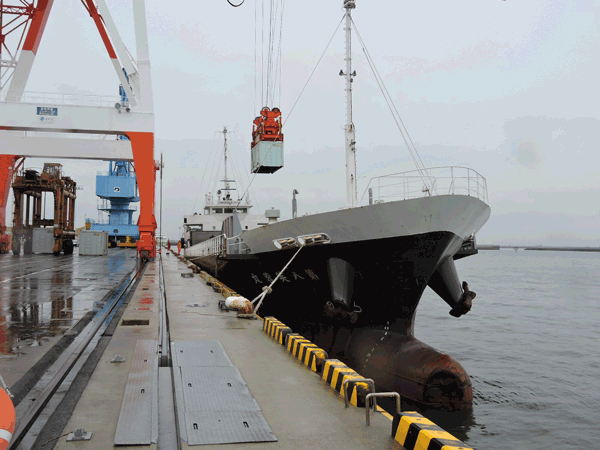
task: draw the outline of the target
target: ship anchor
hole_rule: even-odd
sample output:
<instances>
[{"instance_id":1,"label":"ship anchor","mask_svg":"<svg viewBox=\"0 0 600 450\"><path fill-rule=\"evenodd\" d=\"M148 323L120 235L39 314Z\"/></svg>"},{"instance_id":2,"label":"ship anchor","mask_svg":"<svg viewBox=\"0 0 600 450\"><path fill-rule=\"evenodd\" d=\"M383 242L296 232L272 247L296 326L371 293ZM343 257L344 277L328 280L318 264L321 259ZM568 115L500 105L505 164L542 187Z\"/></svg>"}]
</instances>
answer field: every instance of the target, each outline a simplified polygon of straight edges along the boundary
<instances>
[{"instance_id":1,"label":"ship anchor","mask_svg":"<svg viewBox=\"0 0 600 450\"><path fill-rule=\"evenodd\" d=\"M449 314L455 317L459 317L465 314L471 310L472 306L472 301L476 296L475 292L469 290L468 283L464 280L462 284L463 292L459 301L456 306L449 311Z\"/></svg>"}]
</instances>

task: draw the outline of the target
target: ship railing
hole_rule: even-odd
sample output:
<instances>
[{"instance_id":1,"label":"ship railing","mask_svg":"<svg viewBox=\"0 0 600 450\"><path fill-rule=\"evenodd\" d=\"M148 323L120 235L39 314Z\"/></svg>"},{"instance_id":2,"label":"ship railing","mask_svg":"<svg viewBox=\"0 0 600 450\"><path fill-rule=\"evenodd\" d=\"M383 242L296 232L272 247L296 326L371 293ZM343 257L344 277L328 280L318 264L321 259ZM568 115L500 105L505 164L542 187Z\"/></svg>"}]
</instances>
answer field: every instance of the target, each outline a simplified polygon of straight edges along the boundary
<instances>
[{"instance_id":1,"label":"ship railing","mask_svg":"<svg viewBox=\"0 0 600 450\"><path fill-rule=\"evenodd\" d=\"M220 255L225 251L226 247L226 235L220 235L190 247L185 250L185 257L199 257L216 255Z\"/></svg>"},{"instance_id":2,"label":"ship railing","mask_svg":"<svg viewBox=\"0 0 600 450\"><path fill-rule=\"evenodd\" d=\"M369 204L434 196L447 195L463 195L475 197L488 204L488 192L486 179L475 170L460 166L441 166L386 175L372 178L364 192L360 204Z\"/></svg>"},{"instance_id":3,"label":"ship railing","mask_svg":"<svg viewBox=\"0 0 600 450\"><path fill-rule=\"evenodd\" d=\"M250 249L246 243L242 240L240 236L235 236L235 237L227 239L227 255L238 254L246 254L250 253Z\"/></svg>"}]
</instances>

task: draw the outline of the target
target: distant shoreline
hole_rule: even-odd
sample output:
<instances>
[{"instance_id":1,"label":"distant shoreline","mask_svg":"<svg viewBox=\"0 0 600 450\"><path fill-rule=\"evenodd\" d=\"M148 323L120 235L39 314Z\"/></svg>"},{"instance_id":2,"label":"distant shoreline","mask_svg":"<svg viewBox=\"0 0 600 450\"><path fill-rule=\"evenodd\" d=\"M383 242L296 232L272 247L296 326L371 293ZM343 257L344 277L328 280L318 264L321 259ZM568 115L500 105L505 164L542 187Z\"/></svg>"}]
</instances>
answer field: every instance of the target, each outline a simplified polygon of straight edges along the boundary
<instances>
[{"instance_id":1,"label":"distant shoreline","mask_svg":"<svg viewBox=\"0 0 600 450\"><path fill-rule=\"evenodd\" d=\"M505 245L507 246L499 245L478 245L477 248L479 250L500 250L501 248L510 249L510 248L517 249L535 251L565 251L588 252L600 252L600 247L547 247L523 246Z\"/></svg>"}]
</instances>

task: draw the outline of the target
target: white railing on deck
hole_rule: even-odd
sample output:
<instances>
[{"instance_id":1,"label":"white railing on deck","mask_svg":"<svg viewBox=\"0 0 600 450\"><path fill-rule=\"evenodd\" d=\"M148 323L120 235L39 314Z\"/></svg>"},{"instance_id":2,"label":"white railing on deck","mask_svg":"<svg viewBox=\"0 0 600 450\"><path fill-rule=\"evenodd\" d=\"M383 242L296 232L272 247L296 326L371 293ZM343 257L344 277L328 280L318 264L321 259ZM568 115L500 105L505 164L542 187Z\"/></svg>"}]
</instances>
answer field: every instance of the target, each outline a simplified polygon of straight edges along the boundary
<instances>
[{"instance_id":1,"label":"white railing on deck","mask_svg":"<svg viewBox=\"0 0 600 450\"><path fill-rule=\"evenodd\" d=\"M222 254L225 249L226 245L226 235L221 235L212 238L200 243L190 247L185 250L184 254L186 258L193 257L198 257L216 255Z\"/></svg>"},{"instance_id":2,"label":"white railing on deck","mask_svg":"<svg viewBox=\"0 0 600 450\"><path fill-rule=\"evenodd\" d=\"M488 199L487 183L486 179L473 169L457 166L427 168L418 172L417 170L375 177L371 179L361 199L361 204L379 203L393 201L411 199L430 196L447 195L465 195L475 197L487 203Z\"/></svg>"}]
</instances>

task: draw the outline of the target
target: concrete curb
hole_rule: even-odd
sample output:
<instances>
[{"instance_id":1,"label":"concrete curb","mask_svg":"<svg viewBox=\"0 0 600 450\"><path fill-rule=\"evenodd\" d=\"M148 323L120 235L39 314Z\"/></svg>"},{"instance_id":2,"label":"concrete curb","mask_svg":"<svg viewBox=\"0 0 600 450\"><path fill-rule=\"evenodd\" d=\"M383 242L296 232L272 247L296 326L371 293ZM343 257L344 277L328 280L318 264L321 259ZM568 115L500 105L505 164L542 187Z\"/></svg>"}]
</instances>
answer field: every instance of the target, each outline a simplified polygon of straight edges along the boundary
<instances>
[{"instance_id":1,"label":"concrete curb","mask_svg":"<svg viewBox=\"0 0 600 450\"><path fill-rule=\"evenodd\" d=\"M281 345L285 345L287 336L292 333L292 330L284 324L273 317L265 317L263 323L263 331L272 337L276 341Z\"/></svg>"},{"instance_id":2,"label":"concrete curb","mask_svg":"<svg viewBox=\"0 0 600 450\"><path fill-rule=\"evenodd\" d=\"M333 359L328 359L328 354L323 350L301 335L296 333L280 321L273 317L264 317L263 322L263 331L281 345L285 346L287 351L298 359L313 372L321 374L323 379L339 394L343 397L343 383L347 379L349 400L352 405L358 407L365 407L366 395L371 392L366 379L340 361Z\"/></svg>"},{"instance_id":3,"label":"concrete curb","mask_svg":"<svg viewBox=\"0 0 600 450\"><path fill-rule=\"evenodd\" d=\"M394 417L392 427L392 437L403 446L405 450L442 450L474 450L462 442L417 412L401 412Z\"/></svg>"},{"instance_id":4,"label":"concrete curb","mask_svg":"<svg viewBox=\"0 0 600 450\"><path fill-rule=\"evenodd\" d=\"M311 370L316 373L321 373L323 369L323 363L328 359L328 354L311 342L300 335L293 333L287 335L286 346L287 350L301 361Z\"/></svg>"}]
</instances>

